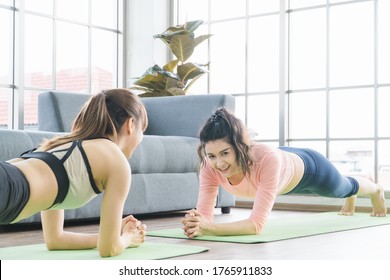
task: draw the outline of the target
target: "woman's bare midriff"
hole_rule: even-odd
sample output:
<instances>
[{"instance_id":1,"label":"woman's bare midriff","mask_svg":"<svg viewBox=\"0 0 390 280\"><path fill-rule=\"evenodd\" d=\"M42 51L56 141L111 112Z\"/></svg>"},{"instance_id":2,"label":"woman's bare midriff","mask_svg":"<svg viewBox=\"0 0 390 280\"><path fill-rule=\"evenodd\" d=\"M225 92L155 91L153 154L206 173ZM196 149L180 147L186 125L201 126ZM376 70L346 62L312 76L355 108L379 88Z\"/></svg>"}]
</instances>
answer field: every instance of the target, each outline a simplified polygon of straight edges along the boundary
<instances>
[{"instance_id":1,"label":"woman's bare midriff","mask_svg":"<svg viewBox=\"0 0 390 280\"><path fill-rule=\"evenodd\" d=\"M26 205L14 222L16 222L48 208L51 206L57 195L58 189L56 178L52 170L46 163L41 160L37 159L29 159L15 162L11 163L21 170L26 177L30 187L30 196L28 201Z\"/></svg>"},{"instance_id":2,"label":"woman's bare midriff","mask_svg":"<svg viewBox=\"0 0 390 280\"><path fill-rule=\"evenodd\" d=\"M298 184L301 180L304 174L304 164L302 159L297 155L293 153L287 152L286 153L292 160L294 167L294 173L293 177L290 182L284 189L281 193L281 194L285 194L293 190Z\"/></svg>"}]
</instances>

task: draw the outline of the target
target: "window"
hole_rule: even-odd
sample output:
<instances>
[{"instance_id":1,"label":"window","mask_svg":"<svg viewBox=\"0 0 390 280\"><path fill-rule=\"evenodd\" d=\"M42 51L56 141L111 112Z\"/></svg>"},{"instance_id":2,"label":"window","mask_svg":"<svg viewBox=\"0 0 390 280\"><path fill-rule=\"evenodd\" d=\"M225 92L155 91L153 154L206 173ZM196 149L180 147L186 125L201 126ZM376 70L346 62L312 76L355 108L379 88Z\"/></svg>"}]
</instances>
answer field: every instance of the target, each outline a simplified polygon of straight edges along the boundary
<instances>
[{"instance_id":1,"label":"window","mask_svg":"<svg viewBox=\"0 0 390 280\"><path fill-rule=\"evenodd\" d=\"M309 89L324 88L326 84L326 13L326 9L317 8L317 9L302 10L290 13L290 18L289 63L289 87L292 89Z\"/></svg>"},{"instance_id":2,"label":"window","mask_svg":"<svg viewBox=\"0 0 390 280\"><path fill-rule=\"evenodd\" d=\"M250 18L248 21L248 39L247 80L247 90L249 93L278 91L279 85L279 17L272 14L272 15Z\"/></svg>"},{"instance_id":3,"label":"window","mask_svg":"<svg viewBox=\"0 0 390 280\"><path fill-rule=\"evenodd\" d=\"M372 85L374 81L374 16L374 1L367 1L350 4L330 6L329 11L329 59L329 78L331 87L361 85Z\"/></svg>"},{"instance_id":4,"label":"window","mask_svg":"<svg viewBox=\"0 0 390 280\"><path fill-rule=\"evenodd\" d=\"M10 101L12 96L12 91L11 86L13 82L13 77L12 73L13 69L14 54L13 49L13 9L9 6L4 7L0 6L0 38L2 38L2 44L0 44L0 112L0 129L9 129L9 124L11 119L9 114L12 104ZM2 1L1 3L10 5L9 1Z\"/></svg>"},{"instance_id":5,"label":"window","mask_svg":"<svg viewBox=\"0 0 390 280\"><path fill-rule=\"evenodd\" d=\"M213 34L222 34L219 36L214 36L210 38L210 56L213 62L210 66L210 74L212 78L210 80L210 92L215 93L219 93L223 92L232 94L244 92L245 86L245 35L242 31L245 27L245 20L234 20L236 21L220 22L212 25L210 33ZM226 46L229 46L229 53L224 52ZM234 38L232 38L232 34L234 34Z\"/></svg>"},{"instance_id":6,"label":"window","mask_svg":"<svg viewBox=\"0 0 390 280\"><path fill-rule=\"evenodd\" d=\"M378 28L378 36L377 40L378 56L376 63L378 68L378 80L379 84L385 84L390 85L390 51L389 53L390 45L389 35L390 33L390 19L388 15L390 11L390 1L380 0L378 2L377 16Z\"/></svg>"},{"instance_id":7,"label":"window","mask_svg":"<svg viewBox=\"0 0 390 280\"><path fill-rule=\"evenodd\" d=\"M289 94L289 136L293 139L311 139L326 138L326 91L314 91L312 92L295 92Z\"/></svg>"},{"instance_id":8,"label":"window","mask_svg":"<svg viewBox=\"0 0 390 280\"><path fill-rule=\"evenodd\" d=\"M53 90L93 94L103 89L122 86L123 71L121 66L123 58L123 1L111 0L90 1L86 0L27 0L11 1L1 0L0 5L0 34L2 41L0 48L0 99L0 128L9 128L34 130L37 126L37 104L38 96L41 92Z\"/></svg>"},{"instance_id":9,"label":"window","mask_svg":"<svg viewBox=\"0 0 390 280\"><path fill-rule=\"evenodd\" d=\"M342 172L368 176L390 190L390 129L388 124L390 96L390 41L388 37L390 30L390 2L385 0L354 0L350 1L336 0L281 0L277 1L235 0L226 1L208 0L181 0L176 2L177 21L204 19L204 27L213 34L206 52L210 61L210 70L207 76L207 93L228 93L236 96L236 113L250 128L256 141L274 144L314 148L332 160Z\"/></svg>"},{"instance_id":10,"label":"window","mask_svg":"<svg viewBox=\"0 0 390 280\"><path fill-rule=\"evenodd\" d=\"M9 116L9 110L11 105L9 102L10 99L11 101L11 93L12 93L11 89L5 88L1 88L0 86L0 129L7 129L9 128L8 125L10 119Z\"/></svg>"},{"instance_id":11,"label":"window","mask_svg":"<svg viewBox=\"0 0 390 280\"><path fill-rule=\"evenodd\" d=\"M329 106L330 110L329 115L329 134L330 138L373 138L375 133L374 128L374 90L371 88L353 88L355 89L337 90L331 90L329 93Z\"/></svg>"}]
</instances>

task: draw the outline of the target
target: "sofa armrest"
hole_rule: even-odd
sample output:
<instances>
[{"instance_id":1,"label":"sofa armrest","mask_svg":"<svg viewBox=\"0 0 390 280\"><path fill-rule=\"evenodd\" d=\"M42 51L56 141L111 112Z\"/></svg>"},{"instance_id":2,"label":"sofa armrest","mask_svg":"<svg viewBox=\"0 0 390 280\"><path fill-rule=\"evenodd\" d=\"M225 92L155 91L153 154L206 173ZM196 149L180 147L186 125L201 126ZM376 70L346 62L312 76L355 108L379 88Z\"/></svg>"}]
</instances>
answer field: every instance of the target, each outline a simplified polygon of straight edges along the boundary
<instances>
[{"instance_id":1,"label":"sofa armrest","mask_svg":"<svg viewBox=\"0 0 390 280\"><path fill-rule=\"evenodd\" d=\"M192 95L180 96L158 97L153 97L141 98L146 108L149 120L149 124L145 134L149 135L178 136L198 137L199 130L215 109L221 107L225 107L234 113L235 105L235 100L233 96L224 94L209 94L205 95Z\"/></svg>"}]
</instances>

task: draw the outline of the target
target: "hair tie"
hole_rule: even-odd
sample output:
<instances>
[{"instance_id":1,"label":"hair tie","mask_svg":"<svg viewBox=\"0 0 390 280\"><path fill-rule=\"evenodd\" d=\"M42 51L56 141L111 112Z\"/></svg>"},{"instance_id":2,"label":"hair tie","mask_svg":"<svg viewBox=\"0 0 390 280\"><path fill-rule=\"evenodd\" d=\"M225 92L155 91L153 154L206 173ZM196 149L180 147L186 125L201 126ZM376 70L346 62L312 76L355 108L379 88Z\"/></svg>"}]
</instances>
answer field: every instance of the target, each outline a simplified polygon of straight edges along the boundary
<instances>
[{"instance_id":1,"label":"hair tie","mask_svg":"<svg viewBox=\"0 0 390 280\"><path fill-rule=\"evenodd\" d=\"M216 122L219 118L220 117L217 113L213 113L210 119L212 123L213 122Z\"/></svg>"}]
</instances>

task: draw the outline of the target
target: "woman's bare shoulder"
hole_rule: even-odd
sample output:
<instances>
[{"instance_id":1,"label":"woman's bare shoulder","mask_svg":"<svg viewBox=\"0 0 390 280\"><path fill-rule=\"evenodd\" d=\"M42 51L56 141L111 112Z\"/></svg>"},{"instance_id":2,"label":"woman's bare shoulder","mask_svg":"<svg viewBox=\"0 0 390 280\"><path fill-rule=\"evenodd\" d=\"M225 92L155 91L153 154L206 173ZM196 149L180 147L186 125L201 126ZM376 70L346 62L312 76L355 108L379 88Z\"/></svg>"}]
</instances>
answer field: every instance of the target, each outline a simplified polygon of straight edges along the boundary
<instances>
[{"instance_id":1,"label":"woman's bare shoulder","mask_svg":"<svg viewBox=\"0 0 390 280\"><path fill-rule=\"evenodd\" d=\"M100 177L98 174L102 174L104 176L108 176L110 172L114 171L127 173L131 169L128 161L122 152L117 145L113 142L109 140L105 139L94 139L85 141L84 140L83 147L93 172Z\"/></svg>"}]
</instances>

